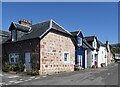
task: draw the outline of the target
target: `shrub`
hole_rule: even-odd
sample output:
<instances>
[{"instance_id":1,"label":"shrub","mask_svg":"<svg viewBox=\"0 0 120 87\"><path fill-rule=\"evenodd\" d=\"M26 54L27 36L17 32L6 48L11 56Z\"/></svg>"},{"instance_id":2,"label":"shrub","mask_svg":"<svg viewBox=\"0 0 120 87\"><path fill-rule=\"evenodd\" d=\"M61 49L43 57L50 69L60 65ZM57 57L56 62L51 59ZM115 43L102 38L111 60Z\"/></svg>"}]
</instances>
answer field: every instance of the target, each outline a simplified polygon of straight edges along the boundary
<instances>
[{"instance_id":1,"label":"shrub","mask_svg":"<svg viewBox=\"0 0 120 87\"><path fill-rule=\"evenodd\" d=\"M3 72L7 72L11 71L18 72L23 72L25 67L23 63L21 62L16 62L18 63L14 64L5 63L5 65L2 69Z\"/></svg>"},{"instance_id":2,"label":"shrub","mask_svg":"<svg viewBox=\"0 0 120 87\"><path fill-rule=\"evenodd\" d=\"M20 61L21 62L17 62L15 65L14 71L19 72L23 72L25 67L23 63Z\"/></svg>"},{"instance_id":3,"label":"shrub","mask_svg":"<svg viewBox=\"0 0 120 87\"><path fill-rule=\"evenodd\" d=\"M39 71L37 70L32 70L28 72L27 71L27 75L36 76L34 75L39 75Z\"/></svg>"},{"instance_id":4,"label":"shrub","mask_svg":"<svg viewBox=\"0 0 120 87\"><path fill-rule=\"evenodd\" d=\"M14 71L15 66L16 68L15 64L9 64L10 68L10 71Z\"/></svg>"},{"instance_id":5,"label":"shrub","mask_svg":"<svg viewBox=\"0 0 120 87\"><path fill-rule=\"evenodd\" d=\"M5 63L4 67L2 69L3 72L9 72L10 70L10 64L6 63Z\"/></svg>"}]
</instances>

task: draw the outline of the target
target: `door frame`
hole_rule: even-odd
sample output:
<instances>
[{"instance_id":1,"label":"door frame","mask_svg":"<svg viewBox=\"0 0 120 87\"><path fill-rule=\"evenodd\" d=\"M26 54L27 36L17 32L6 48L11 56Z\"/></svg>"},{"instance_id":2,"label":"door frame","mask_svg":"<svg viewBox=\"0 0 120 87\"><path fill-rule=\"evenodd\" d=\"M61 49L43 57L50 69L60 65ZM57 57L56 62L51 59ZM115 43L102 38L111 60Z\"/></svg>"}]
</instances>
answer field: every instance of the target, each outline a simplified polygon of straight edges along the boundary
<instances>
[{"instance_id":1,"label":"door frame","mask_svg":"<svg viewBox=\"0 0 120 87\"><path fill-rule=\"evenodd\" d=\"M31 53L29 51L28 52L25 52L25 70L24 70L26 72L26 71L30 71L31 70ZM26 58L26 55L27 55L27 57L28 57L28 55L27 54L29 54L29 58ZM26 59L29 59L29 60L27 60L27 62L26 62ZM28 62L29 61L29 62ZM26 65L27 64L27 65Z\"/></svg>"}]
</instances>

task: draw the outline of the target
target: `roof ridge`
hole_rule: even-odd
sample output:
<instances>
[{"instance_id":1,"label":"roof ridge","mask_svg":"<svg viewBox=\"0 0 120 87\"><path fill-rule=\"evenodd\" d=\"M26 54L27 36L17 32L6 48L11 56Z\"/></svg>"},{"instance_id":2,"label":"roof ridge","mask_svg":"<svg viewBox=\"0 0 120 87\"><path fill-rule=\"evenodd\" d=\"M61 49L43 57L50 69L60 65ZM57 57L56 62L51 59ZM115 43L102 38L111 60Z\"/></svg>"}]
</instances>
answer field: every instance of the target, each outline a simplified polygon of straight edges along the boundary
<instances>
[{"instance_id":1,"label":"roof ridge","mask_svg":"<svg viewBox=\"0 0 120 87\"><path fill-rule=\"evenodd\" d=\"M89 36L84 36L87 37L97 37L93 35Z\"/></svg>"},{"instance_id":2,"label":"roof ridge","mask_svg":"<svg viewBox=\"0 0 120 87\"><path fill-rule=\"evenodd\" d=\"M50 23L49 28L52 28L52 23L53 25L52 21L54 20L50 19Z\"/></svg>"},{"instance_id":3,"label":"roof ridge","mask_svg":"<svg viewBox=\"0 0 120 87\"><path fill-rule=\"evenodd\" d=\"M53 22L61 28L71 35L73 35L71 33L59 24L53 20L51 21Z\"/></svg>"},{"instance_id":4,"label":"roof ridge","mask_svg":"<svg viewBox=\"0 0 120 87\"><path fill-rule=\"evenodd\" d=\"M46 20L33 24L32 26L39 24L46 22L48 22L52 20L53 19L48 19L50 20Z\"/></svg>"},{"instance_id":5,"label":"roof ridge","mask_svg":"<svg viewBox=\"0 0 120 87\"><path fill-rule=\"evenodd\" d=\"M74 30L76 31L70 31L73 32L79 32L79 30ZM81 32L81 31L80 30L80 32Z\"/></svg>"}]
</instances>

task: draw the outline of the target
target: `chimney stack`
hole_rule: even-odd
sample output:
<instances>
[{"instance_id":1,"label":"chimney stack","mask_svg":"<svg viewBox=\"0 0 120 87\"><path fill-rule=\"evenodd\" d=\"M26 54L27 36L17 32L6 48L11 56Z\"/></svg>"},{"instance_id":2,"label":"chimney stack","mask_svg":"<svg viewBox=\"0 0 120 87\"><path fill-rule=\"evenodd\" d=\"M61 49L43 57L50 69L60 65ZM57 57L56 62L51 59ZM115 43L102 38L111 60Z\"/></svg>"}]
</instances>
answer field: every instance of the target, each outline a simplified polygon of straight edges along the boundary
<instances>
[{"instance_id":1,"label":"chimney stack","mask_svg":"<svg viewBox=\"0 0 120 87\"><path fill-rule=\"evenodd\" d=\"M19 24L26 25L24 26L29 26L29 27L33 24L29 21L24 19L20 20L19 19Z\"/></svg>"},{"instance_id":2,"label":"chimney stack","mask_svg":"<svg viewBox=\"0 0 120 87\"><path fill-rule=\"evenodd\" d=\"M107 45L109 45L109 41L107 39L106 44Z\"/></svg>"}]
</instances>

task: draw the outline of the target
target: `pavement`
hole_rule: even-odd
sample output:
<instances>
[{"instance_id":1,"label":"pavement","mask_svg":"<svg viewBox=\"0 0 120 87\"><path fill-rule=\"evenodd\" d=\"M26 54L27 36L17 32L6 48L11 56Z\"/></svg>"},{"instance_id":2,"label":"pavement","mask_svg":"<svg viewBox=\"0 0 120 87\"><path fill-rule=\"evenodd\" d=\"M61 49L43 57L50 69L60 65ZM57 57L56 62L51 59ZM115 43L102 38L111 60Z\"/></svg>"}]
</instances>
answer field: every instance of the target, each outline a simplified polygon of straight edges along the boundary
<instances>
[{"instance_id":1,"label":"pavement","mask_svg":"<svg viewBox=\"0 0 120 87\"><path fill-rule=\"evenodd\" d=\"M61 74L47 75L33 76L29 76L25 75L23 76L15 74L2 73L2 75L0 72L0 77L2 78L2 82L0 82L0 85L118 85L118 63L114 63L112 64L108 65L110 66L94 69L87 69L79 71L69 72L59 73Z\"/></svg>"}]
</instances>

